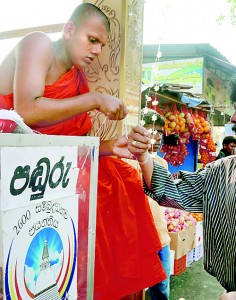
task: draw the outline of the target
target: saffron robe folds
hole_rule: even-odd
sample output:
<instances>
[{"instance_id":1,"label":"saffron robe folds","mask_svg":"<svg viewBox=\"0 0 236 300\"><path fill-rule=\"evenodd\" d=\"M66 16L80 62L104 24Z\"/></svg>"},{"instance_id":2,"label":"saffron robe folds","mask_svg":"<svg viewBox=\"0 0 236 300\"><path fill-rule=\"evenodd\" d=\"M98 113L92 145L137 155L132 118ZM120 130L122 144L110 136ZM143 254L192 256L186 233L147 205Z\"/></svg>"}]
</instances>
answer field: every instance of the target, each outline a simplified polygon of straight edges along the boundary
<instances>
[{"instance_id":1,"label":"saffron robe folds","mask_svg":"<svg viewBox=\"0 0 236 300\"><path fill-rule=\"evenodd\" d=\"M166 277L157 253L161 248L161 244L153 220L147 198L143 191L141 178L137 171L133 167L122 160L110 157L101 157L99 160L98 183L97 211L96 234L95 267L94 300L117 300L127 295L153 285L165 279ZM49 98L60 99L66 98L89 92L89 90L86 79L82 71L74 67L66 74L59 79L55 84L45 87L44 96ZM44 134L79 136L84 135L91 129L91 122L87 113L83 113L59 124L42 128L32 128ZM13 100L13 95L0 96L0 109L14 109ZM82 260L78 260L78 287L81 291L87 287L80 281L80 275L85 272ZM80 243L78 249L80 256ZM79 176L84 176L83 171ZM79 299L83 299L82 294Z\"/></svg>"}]
</instances>

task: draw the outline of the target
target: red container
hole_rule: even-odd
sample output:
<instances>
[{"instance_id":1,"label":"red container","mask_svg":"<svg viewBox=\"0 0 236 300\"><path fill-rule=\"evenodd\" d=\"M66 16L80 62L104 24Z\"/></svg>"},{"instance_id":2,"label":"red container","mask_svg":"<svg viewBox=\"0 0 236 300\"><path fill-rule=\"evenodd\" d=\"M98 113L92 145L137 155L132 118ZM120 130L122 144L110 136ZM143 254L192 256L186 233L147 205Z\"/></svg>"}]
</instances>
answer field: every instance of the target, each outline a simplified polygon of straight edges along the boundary
<instances>
[{"instance_id":1,"label":"red container","mask_svg":"<svg viewBox=\"0 0 236 300\"><path fill-rule=\"evenodd\" d=\"M174 276L175 276L181 273L186 270L186 261L187 255L185 255L180 258L176 260L174 260Z\"/></svg>"},{"instance_id":2,"label":"red container","mask_svg":"<svg viewBox=\"0 0 236 300\"><path fill-rule=\"evenodd\" d=\"M11 120L4 119L0 119L0 133L10 133L14 132L14 131L18 125L17 124L17 123Z\"/></svg>"}]
</instances>

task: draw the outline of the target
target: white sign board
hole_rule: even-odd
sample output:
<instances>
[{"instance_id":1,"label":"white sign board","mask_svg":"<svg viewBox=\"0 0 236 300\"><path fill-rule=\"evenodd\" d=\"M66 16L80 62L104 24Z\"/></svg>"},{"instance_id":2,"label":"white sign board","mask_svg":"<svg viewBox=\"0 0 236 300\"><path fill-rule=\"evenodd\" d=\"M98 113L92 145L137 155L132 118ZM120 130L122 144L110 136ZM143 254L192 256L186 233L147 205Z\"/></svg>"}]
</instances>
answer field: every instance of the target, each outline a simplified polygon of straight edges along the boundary
<instances>
[{"instance_id":1,"label":"white sign board","mask_svg":"<svg viewBox=\"0 0 236 300\"><path fill-rule=\"evenodd\" d=\"M10 300L16 299L29 300L33 299L40 300L74 300L81 299L88 300L93 298L93 282L95 241L97 173L99 138L52 137L46 136L32 137L29 141L29 135L20 137L13 134L9 135L0 134L0 261L2 272L3 300Z\"/></svg>"},{"instance_id":2,"label":"white sign board","mask_svg":"<svg viewBox=\"0 0 236 300\"><path fill-rule=\"evenodd\" d=\"M6 201L1 201L1 207L2 211L31 204L33 202L56 199L75 194L76 190L76 183L79 170L77 166L77 147L72 147L17 147L13 147L9 148L5 147L1 149L2 180L1 189L2 199L9 199ZM8 183L10 177L10 187Z\"/></svg>"}]
</instances>

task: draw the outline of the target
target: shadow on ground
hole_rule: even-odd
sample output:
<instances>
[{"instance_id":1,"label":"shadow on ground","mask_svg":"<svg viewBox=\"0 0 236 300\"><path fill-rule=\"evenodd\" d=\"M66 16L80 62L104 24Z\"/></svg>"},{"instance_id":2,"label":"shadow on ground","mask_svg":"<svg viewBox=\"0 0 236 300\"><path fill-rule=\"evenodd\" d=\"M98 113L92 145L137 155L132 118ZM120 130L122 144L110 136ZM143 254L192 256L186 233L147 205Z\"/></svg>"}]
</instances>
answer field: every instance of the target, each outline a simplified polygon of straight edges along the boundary
<instances>
[{"instance_id":1,"label":"shadow on ground","mask_svg":"<svg viewBox=\"0 0 236 300\"><path fill-rule=\"evenodd\" d=\"M170 296L170 300L179 300L181 297L185 300L218 300L219 296L224 292L224 290L221 285L217 281L217 280L206 272L203 267L203 259L198 260L200 261L193 262L189 268L185 271L177 276L171 276L171 282L170 287L171 291ZM150 300L150 296L147 291L144 299Z\"/></svg>"}]
</instances>

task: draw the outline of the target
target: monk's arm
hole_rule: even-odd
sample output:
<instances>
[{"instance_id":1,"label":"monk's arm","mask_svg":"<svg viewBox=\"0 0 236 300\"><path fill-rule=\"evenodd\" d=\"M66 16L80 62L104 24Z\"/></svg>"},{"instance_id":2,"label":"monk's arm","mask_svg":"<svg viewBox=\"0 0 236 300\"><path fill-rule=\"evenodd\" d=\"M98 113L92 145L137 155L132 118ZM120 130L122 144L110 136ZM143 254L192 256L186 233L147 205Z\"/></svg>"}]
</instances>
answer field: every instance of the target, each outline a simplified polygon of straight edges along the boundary
<instances>
[{"instance_id":1,"label":"monk's arm","mask_svg":"<svg viewBox=\"0 0 236 300\"><path fill-rule=\"evenodd\" d=\"M121 100L110 95L92 92L70 98L62 99L43 98L44 91L49 70L52 66L52 61L54 58L51 40L42 33L24 38L19 44L15 52L16 65L13 90L14 94L14 105L15 109L24 120L27 125L34 127L42 127L56 124L75 116L81 113L96 109L104 113L109 113L109 119L123 119L127 113L126 108Z\"/></svg>"}]
</instances>

